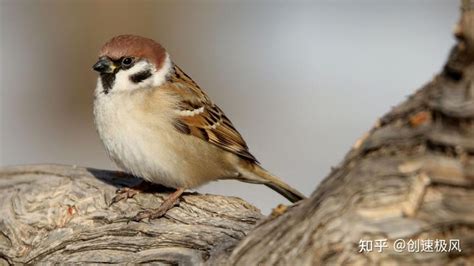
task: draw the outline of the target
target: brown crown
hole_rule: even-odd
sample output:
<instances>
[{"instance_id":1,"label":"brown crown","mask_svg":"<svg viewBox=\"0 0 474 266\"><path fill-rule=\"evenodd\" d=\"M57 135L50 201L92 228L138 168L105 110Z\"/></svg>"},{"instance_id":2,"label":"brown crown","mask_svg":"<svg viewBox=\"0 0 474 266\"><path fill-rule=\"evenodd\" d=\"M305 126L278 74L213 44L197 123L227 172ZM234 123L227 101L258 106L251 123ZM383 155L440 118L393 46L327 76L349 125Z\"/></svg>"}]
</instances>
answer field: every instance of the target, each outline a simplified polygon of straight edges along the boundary
<instances>
[{"instance_id":1,"label":"brown crown","mask_svg":"<svg viewBox=\"0 0 474 266\"><path fill-rule=\"evenodd\" d=\"M155 64L156 69L160 69L163 64L166 57L166 50L158 43L151 39L145 38L140 36L130 35L121 35L114 37L104 44L99 53L99 57L107 56L114 60L119 58L128 56L131 57L144 58Z\"/></svg>"}]
</instances>

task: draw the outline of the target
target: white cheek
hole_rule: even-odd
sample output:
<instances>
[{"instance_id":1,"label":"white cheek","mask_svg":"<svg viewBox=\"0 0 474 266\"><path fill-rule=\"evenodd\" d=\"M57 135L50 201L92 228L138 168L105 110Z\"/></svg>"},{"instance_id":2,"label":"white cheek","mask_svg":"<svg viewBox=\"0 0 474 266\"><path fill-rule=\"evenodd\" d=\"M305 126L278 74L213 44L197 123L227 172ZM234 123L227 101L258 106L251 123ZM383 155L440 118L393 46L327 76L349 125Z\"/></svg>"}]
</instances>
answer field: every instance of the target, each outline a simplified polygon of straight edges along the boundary
<instances>
[{"instance_id":1,"label":"white cheek","mask_svg":"<svg viewBox=\"0 0 474 266\"><path fill-rule=\"evenodd\" d=\"M166 82L166 78L170 71L172 67L171 59L167 53L163 66L157 72L154 66L145 61L141 61L128 70L122 70L117 72L114 83L110 92L129 91L144 88L156 87L161 85ZM134 74L151 69L152 76L138 83L135 83L130 80L130 77Z\"/></svg>"},{"instance_id":2,"label":"white cheek","mask_svg":"<svg viewBox=\"0 0 474 266\"><path fill-rule=\"evenodd\" d=\"M153 84L152 78L147 79L139 83L135 83L130 80L130 76L132 75L151 68L152 73L155 72L154 67L150 66L150 64L144 61L138 63L131 68L127 70L121 70L117 72L114 83L112 87L111 91L129 91L141 88L146 88L152 86Z\"/></svg>"},{"instance_id":3,"label":"white cheek","mask_svg":"<svg viewBox=\"0 0 474 266\"><path fill-rule=\"evenodd\" d=\"M169 73L170 73L172 66L171 60L169 55L167 52L166 57L164 63L160 70L155 73L154 74L152 77L152 86L159 86L166 82L166 78Z\"/></svg>"}]
</instances>

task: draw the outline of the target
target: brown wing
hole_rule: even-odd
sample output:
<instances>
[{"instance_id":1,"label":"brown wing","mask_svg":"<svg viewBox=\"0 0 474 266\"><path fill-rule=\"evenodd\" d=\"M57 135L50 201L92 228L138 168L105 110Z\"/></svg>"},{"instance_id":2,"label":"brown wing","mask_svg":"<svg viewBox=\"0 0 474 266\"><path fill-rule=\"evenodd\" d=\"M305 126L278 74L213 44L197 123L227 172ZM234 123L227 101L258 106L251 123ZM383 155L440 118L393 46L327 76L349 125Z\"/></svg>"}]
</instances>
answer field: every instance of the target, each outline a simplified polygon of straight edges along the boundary
<instances>
[{"instance_id":1,"label":"brown wing","mask_svg":"<svg viewBox=\"0 0 474 266\"><path fill-rule=\"evenodd\" d=\"M174 65L174 72L169 80L174 86L174 90L181 100L177 108L178 116L174 122L175 129L184 134L189 134L211 143L221 148L253 162L258 163L255 157L249 152L248 147L242 137L219 107L211 102L208 96L201 90L197 84L178 67Z\"/></svg>"}]
</instances>

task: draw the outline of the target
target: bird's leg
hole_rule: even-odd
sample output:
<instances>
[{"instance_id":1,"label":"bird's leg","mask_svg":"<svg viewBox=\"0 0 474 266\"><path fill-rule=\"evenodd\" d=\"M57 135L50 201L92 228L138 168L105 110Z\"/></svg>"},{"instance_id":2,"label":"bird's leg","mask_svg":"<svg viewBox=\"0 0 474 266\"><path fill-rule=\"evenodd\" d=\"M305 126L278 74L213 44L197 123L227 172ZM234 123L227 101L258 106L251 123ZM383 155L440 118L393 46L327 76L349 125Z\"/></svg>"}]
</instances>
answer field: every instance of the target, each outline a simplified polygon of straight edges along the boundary
<instances>
[{"instance_id":1,"label":"bird's leg","mask_svg":"<svg viewBox=\"0 0 474 266\"><path fill-rule=\"evenodd\" d=\"M151 184L143 180L140 183L134 186L130 187L126 187L120 188L116 190L116 195L112 199L109 205L110 206L120 201L132 198L136 195L141 192L148 191L149 187Z\"/></svg>"},{"instance_id":2,"label":"bird's leg","mask_svg":"<svg viewBox=\"0 0 474 266\"><path fill-rule=\"evenodd\" d=\"M185 190L184 188L178 188L177 190L168 196L161 205L157 209L153 209L142 211L138 213L131 219L134 221L138 222L146 218L150 219L155 219L160 217L166 214L166 212L174 206L177 202Z\"/></svg>"}]
</instances>

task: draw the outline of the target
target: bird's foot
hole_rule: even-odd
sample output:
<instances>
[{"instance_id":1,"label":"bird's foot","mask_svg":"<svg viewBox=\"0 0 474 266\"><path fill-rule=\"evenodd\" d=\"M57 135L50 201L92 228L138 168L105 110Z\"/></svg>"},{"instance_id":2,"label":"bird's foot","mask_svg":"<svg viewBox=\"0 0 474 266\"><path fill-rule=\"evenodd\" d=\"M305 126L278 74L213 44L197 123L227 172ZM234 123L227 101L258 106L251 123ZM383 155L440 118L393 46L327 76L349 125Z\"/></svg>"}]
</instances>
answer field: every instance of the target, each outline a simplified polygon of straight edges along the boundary
<instances>
[{"instance_id":1,"label":"bird's foot","mask_svg":"<svg viewBox=\"0 0 474 266\"><path fill-rule=\"evenodd\" d=\"M141 181L140 183L134 186L130 187L126 187L120 188L116 190L116 194L112 199L109 205L110 206L120 201L132 198L139 193L148 191L153 188L153 184L150 183L145 181Z\"/></svg>"},{"instance_id":2,"label":"bird's foot","mask_svg":"<svg viewBox=\"0 0 474 266\"><path fill-rule=\"evenodd\" d=\"M120 201L132 198L141 191L139 189L127 187L125 187L123 188L117 189L116 194L112 199L109 205L110 206Z\"/></svg>"},{"instance_id":3,"label":"bird's foot","mask_svg":"<svg viewBox=\"0 0 474 266\"><path fill-rule=\"evenodd\" d=\"M151 220L159 218L165 215L168 210L172 208L171 207L167 209L162 206L161 206L157 209L151 209L138 212L135 216L131 218L131 221L139 222L144 219L147 219Z\"/></svg>"},{"instance_id":4,"label":"bird's foot","mask_svg":"<svg viewBox=\"0 0 474 266\"><path fill-rule=\"evenodd\" d=\"M150 220L159 218L163 216L167 213L168 210L175 206L185 189L179 187L176 191L169 195L160 206L159 208L155 209L145 210L138 213L133 217L130 219L133 221L138 222L144 219L148 219Z\"/></svg>"}]
</instances>

